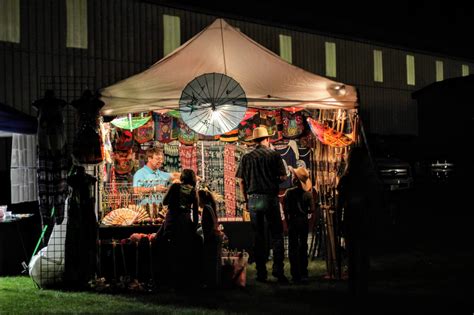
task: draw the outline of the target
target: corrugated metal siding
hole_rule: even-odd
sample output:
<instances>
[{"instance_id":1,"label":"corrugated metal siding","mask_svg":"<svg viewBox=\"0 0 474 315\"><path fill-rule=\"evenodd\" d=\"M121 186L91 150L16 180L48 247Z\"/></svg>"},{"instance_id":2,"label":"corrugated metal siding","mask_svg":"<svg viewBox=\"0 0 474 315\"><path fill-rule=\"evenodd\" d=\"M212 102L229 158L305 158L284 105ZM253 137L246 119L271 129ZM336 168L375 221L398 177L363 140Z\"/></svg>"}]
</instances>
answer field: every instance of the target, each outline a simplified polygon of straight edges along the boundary
<instances>
[{"instance_id":1,"label":"corrugated metal siding","mask_svg":"<svg viewBox=\"0 0 474 315\"><path fill-rule=\"evenodd\" d=\"M73 92L68 94L67 102L78 97L77 93L86 88L94 89L107 86L142 71L163 57L163 14L180 16L181 22L181 43L185 42L210 24L218 16L187 11L140 1L120 0L88 0L88 49L66 48L66 9L64 0L22 0L20 12L21 20L21 42L17 44L0 42L0 100L28 114L35 115L30 105L35 100L42 96L46 80L56 77L72 85ZM316 34L232 19L226 19L230 24L237 27L248 36L273 52L279 53L278 34L284 34L292 37L293 46L293 64L306 70L324 76L325 72L325 61L324 42L336 42L337 66L337 77L332 79L358 87L361 101L361 114L370 132L383 134L394 133L404 133L417 134L416 104L411 98L411 93L435 81L435 60L443 60L445 78L461 76L461 64L466 64L474 70L474 63L456 60L445 57L433 56L380 46L367 41L352 41L320 34ZM383 50L384 83L373 82L373 49ZM406 57L407 53L415 56L416 86L406 85ZM74 117L70 109L67 117Z\"/></svg>"}]
</instances>

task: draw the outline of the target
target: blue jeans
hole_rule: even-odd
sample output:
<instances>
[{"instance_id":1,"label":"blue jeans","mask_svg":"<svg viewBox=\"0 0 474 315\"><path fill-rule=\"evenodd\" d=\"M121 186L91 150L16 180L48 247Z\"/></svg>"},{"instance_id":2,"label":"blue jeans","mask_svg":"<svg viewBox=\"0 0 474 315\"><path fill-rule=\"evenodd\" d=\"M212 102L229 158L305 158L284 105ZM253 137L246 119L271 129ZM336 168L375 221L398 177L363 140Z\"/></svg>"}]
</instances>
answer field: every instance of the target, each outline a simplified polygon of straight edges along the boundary
<instances>
[{"instance_id":1,"label":"blue jeans","mask_svg":"<svg viewBox=\"0 0 474 315\"><path fill-rule=\"evenodd\" d=\"M254 251L257 274L258 278L266 279L267 275L266 264L269 252L267 244L269 244L268 239L268 235L270 235L272 250L273 248L273 267L272 274L278 276L283 275L284 259L283 227L280 212L278 197L273 195L251 194L248 199L248 209L250 213L251 223L254 234Z\"/></svg>"}]
</instances>

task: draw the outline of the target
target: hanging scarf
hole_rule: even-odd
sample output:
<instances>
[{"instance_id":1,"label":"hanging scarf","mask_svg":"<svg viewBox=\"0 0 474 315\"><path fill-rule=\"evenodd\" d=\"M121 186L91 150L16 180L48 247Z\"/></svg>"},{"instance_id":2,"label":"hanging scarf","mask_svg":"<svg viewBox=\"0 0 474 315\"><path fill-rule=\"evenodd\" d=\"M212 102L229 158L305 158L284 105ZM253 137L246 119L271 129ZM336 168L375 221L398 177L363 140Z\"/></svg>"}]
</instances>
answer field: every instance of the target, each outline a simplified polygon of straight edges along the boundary
<instances>
[{"instance_id":1,"label":"hanging scarf","mask_svg":"<svg viewBox=\"0 0 474 315\"><path fill-rule=\"evenodd\" d=\"M179 144L175 141L175 142L167 144L164 145L164 161L163 166L166 172L172 173L173 172L179 172L180 168Z\"/></svg>"},{"instance_id":2,"label":"hanging scarf","mask_svg":"<svg viewBox=\"0 0 474 315\"><path fill-rule=\"evenodd\" d=\"M236 184L235 175L236 171L235 156L235 145L230 144L226 144L224 150L224 181L225 203L225 209L226 217L235 217L236 203Z\"/></svg>"},{"instance_id":3,"label":"hanging scarf","mask_svg":"<svg viewBox=\"0 0 474 315\"><path fill-rule=\"evenodd\" d=\"M197 156L197 148L194 146L187 146L183 145L179 147L179 151L180 161L182 169L192 169L197 175L198 173Z\"/></svg>"}]
</instances>

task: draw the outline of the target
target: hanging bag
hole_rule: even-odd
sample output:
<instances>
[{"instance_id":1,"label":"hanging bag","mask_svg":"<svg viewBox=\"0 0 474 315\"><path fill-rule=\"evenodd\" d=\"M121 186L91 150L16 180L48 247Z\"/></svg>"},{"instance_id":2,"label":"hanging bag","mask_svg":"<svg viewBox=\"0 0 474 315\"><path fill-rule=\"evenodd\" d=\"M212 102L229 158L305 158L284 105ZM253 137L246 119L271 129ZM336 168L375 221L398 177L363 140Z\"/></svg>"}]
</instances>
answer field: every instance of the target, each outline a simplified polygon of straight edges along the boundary
<instances>
[{"instance_id":1,"label":"hanging bag","mask_svg":"<svg viewBox=\"0 0 474 315\"><path fill-rule=\"evenodd\" d=\"M151 140L153 140L154 136L154 122L151 118L149 121L142 126L139 127L133 131L135 141L139 143L140 144L142 144Z\"/></svg>"},{"instance_id":2,"label":"hanging bag","mask_svg":"<svg viewBox=\"0 0 474 315\"><path fill-rule=\"evenodd\" d=\"M293 139L298 137L303 133L304 129L303 118L301 113L299 112L290 112L286 110L282 110L283 132L283 137L290 139Z\"/></svg>"}]
</instances>

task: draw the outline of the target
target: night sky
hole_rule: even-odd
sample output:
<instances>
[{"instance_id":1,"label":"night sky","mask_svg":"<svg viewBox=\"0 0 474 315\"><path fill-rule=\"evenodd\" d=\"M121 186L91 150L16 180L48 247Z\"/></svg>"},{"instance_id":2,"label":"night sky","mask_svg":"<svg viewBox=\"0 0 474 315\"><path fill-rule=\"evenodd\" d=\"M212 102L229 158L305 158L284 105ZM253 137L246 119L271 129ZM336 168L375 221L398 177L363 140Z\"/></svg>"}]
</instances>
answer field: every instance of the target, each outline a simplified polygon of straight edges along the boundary
<instances>
[{"instance_id":1,"label":"night sky","mask_svg":"<svg viewBox=\"0 0 474 315\"><path fill-rule=\"evenodd\" d=\"M285 25L308 29L322 32L356 37L429 52L474 60L473 32L474 28L474 3L467 1L385 1L365 3L358 1L286 1L292 5L276 5L276 1L262 0L204 0L200 1L184 0L162 1L158 0L159 4L178 3L186 8L206 12L218 11L225 16Z\"/></svg>"}]
</instances>

